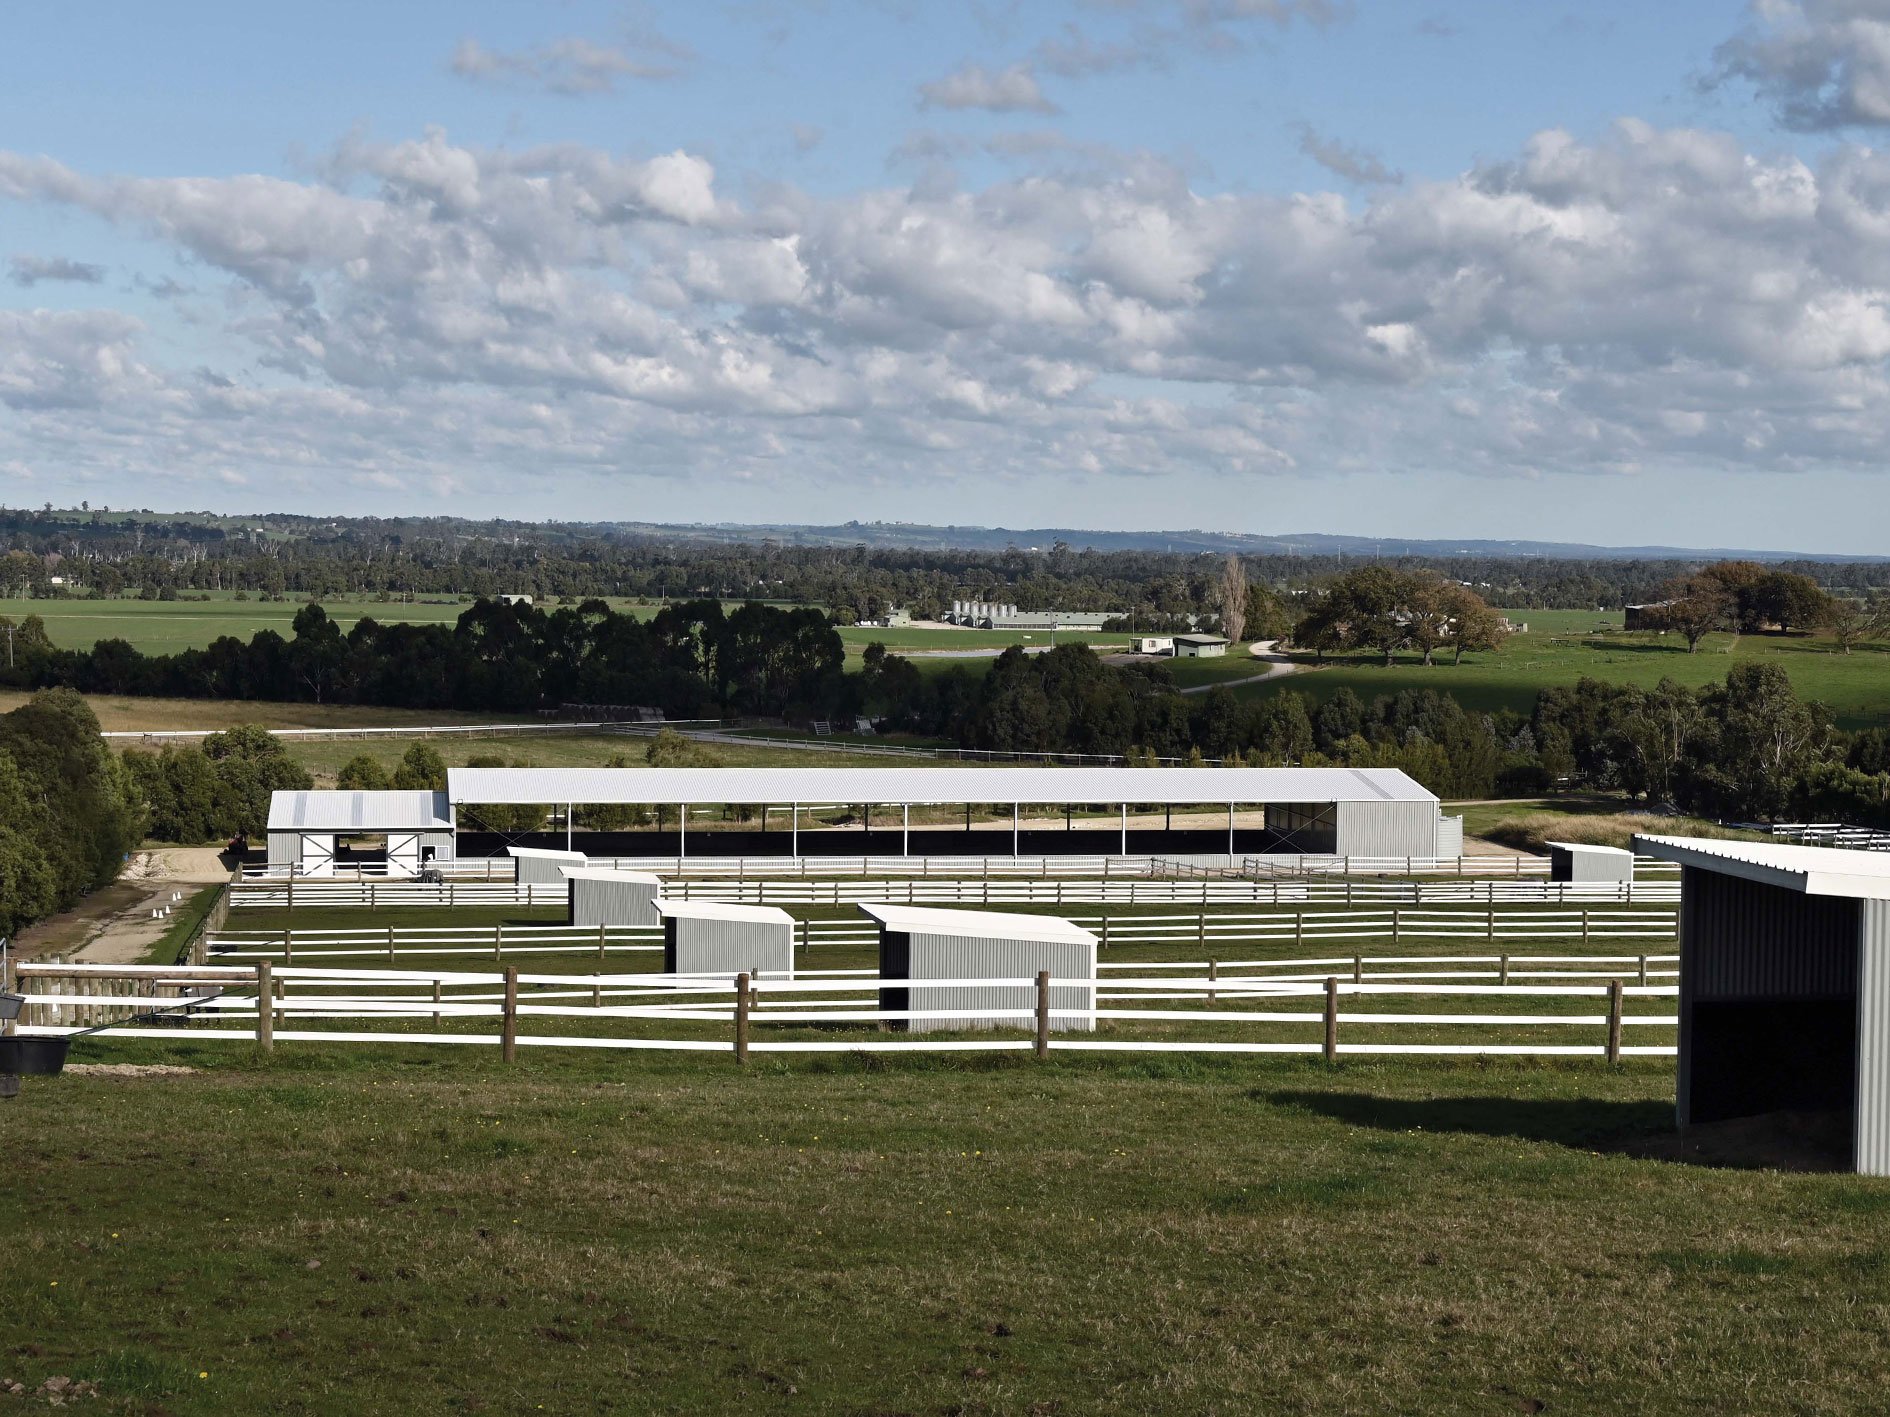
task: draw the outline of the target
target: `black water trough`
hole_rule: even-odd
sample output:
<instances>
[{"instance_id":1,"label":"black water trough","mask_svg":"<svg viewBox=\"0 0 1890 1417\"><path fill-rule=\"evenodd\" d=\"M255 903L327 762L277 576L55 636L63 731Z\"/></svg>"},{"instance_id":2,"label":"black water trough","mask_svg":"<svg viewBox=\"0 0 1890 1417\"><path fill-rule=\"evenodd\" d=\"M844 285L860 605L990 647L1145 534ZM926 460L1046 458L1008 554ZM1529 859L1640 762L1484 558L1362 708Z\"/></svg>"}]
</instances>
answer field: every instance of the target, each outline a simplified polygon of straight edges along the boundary
<instances>
[{"instance_id":1,"label":"black water trough","mask_svg":"<svg viewBox=\"0 0 1890 1417\"><path fill-rule=\"evenodd\" d=\"M0 1037L0 1075L16 1075L35 1076L56 1075L62 1073L70 1043L67 1037L15 1037Z\"/></svg>"}]
</instances>

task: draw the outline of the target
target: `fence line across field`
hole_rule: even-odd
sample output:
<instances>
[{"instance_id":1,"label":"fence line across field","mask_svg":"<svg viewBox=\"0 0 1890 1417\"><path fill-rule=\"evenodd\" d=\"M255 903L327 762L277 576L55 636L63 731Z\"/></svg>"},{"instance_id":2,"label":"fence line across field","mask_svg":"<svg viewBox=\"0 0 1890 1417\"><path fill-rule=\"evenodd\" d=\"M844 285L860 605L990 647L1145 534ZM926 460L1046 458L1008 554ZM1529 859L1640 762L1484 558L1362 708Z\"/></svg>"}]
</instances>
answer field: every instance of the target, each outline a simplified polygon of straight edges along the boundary
<instances>
[{"instance_id":1,"label":"fence line across field","mask_svg":"<svg viewBox=\"0 0 1890 1417\"><path fill-rule=\"evenodd\" d=\"M1101 950L1133 945L1219 945L1458 939L1490 942L1564 939L1663 942L1675 940L1677 919L1673 911L1594 908L1554 911L1394 908L1388 910L1119 916L1069 915L1070 922L1096 933ZM204 937L206 956L296 959L480 955L502 960L505 954L607 954L661 950L663 933L659 927L497 925L486 927L402 927L393 925L331 929L247 931L226 929ZM795 945L802 954L821 948L874 947L878 928L865 921L802 921L795 925Z\"/></svg>"},{"instance_id":2,"label":"fence line across field","mask_svg":"<svg viewBox=\"0 0 1890 1417\"><path fill-rule=\"evenodd\" d=\"M248 1041L270 1049L276 1041L498 1044L509 1062L519 1045L705 1051L727 1046L707 1039L521 1035L521 1018L583 1018L733 1026L736 1061L755 1051L847 1052L887 1050L946 1051L986 1045L958 1040L750 1040L753 1024L879 1027L892 1022L1035 1022L1035 1050L1190 1052L1321 1052L1330 1061L1347 1054L1571 1056L1672 1056L1672 1047L1623 1045L1624 1027L1673 1027L1671 1015L1627 1014L1625 1000L1675 997L1675 985L1519 984L1406 983L1227 976L1170 975L1138 979L1060 978L1057 988L1110 989L1088 1008L1051 1007L1052 977L918 980L869 977L789 979L692 975L522 975L514 966L491 972L375 971L282 967L263 961L251 967L180 968L66 964L17 966L19 980L66 980L65 990L24 987L37 1021L17 1025L22 1035L63 1036L88 1023L94 1037ZM1324 1037L1318 1044L1202 1039L1050 1039L1057 1019L1130 1023L1321 1025ZM1414 997L1607 998L1607 1015L1346 1012L1338 1000L1374 996ZM1494 1028L1605 1028L1605 1044L1568 1044L1339 1042L1341 1027L1455 1026ZM895 1009L841 999L780 999L782 995L995 988L1035 994L1034 1007ZM251 1028L113 1025L112 1009L152 1012L151 992L158 986L211 990L188 1006L223 1023L254 1019ZM280 1019L345 1021L498 1018L501 1035L278 1029ZM289 988L377 987L428 984L432 995L394 999L288 993ZM604 1005L604 982L681 1002ZM592 990L588 1008L519 994L520 985L562 988L567 999ZM1227 1007L1245 1001L1323 999L1320 1011ZM446 984L501 989L497 997L444 996ZM1206 1005L1190 1009L1148 1007L1180 1000ZM1143 1007L1100 1007L1140 999ZM100 985L130 990L114 996Z\"/></svg>"},{"instance_id":3,"label":"fence line across field","mask_svg":"<svg viewBox=\"0 0 1890 1417\"><path fill-rule=\"evenodd\" d=\"M1548 858L1517 854L1437 857L1248 856L1233 864L1212 864L1176 858L1131 855L874 857L814 856L778 857L760 856L590 857L592 866L706 878L767 879L900 878L974 879L1013 877L1200 880L1412 876L1529 880L1546 878L1551 870ZM516 865L510 857L474 857L434 863L444 881L502 883L513 880ZM406 872L382 862L337 863L322 880L384 881L405 879ZM241 868L244 881L278 882L296 875L294 865L256 864ZM1639 879L1678 877L1678 868L1670 862L1637 856L1634 872Z\"/></svg>"},{"instance_id":4,"label":"fence line across field","mask_svg":"<svg viewBox=\"0 0 1890 1417\"><path fill-rule=\"evenodd\" d=\"M774 905L837 906L866 902L957 905L1073 904L1168 905L1199 904L1333 905L1518 904L1674 904L1679 900L1678 882L1569 883L1541 881L1430 881L1426 882L1171 880L1029 880L982 878L965 880L849 881L669 880L663 894L674 899ZM563 883L359 882L301 878L292 881L238 881L230 887L233 908L503 908L564 906L569 896Z\"/></svg>"}]
</instances>

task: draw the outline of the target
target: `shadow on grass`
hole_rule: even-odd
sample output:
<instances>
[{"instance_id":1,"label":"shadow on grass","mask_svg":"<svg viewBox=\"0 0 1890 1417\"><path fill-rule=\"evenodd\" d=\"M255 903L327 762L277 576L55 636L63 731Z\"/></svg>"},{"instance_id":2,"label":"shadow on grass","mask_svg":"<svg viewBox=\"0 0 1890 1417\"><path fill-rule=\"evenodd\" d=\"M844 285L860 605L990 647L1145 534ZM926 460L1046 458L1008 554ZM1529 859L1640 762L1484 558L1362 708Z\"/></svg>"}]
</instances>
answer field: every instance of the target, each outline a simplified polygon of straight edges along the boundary
<instances>
[{"instance_id":1,"label":"shadow on grass","mask_svg":"<svg viewBox=\"0 0 1890 1417\"><path fill-rule=\"evenodd\" d=\"M1496 1096L1396 1098L1363 1093L1272 1091L1253 1094L1270 1105L1299 1109L1356 1127L1395 1132L1457 1133L1498 1138L1517 1138L1588 1151L1719 1168L1803 1171L1848 1170L1850 1151L1849 1114L1780 1112L1676 1130L1672 1104L1661 1101L1611 1101L1596 1099L1536 1099Z\"/></svg>"}]
</instances>

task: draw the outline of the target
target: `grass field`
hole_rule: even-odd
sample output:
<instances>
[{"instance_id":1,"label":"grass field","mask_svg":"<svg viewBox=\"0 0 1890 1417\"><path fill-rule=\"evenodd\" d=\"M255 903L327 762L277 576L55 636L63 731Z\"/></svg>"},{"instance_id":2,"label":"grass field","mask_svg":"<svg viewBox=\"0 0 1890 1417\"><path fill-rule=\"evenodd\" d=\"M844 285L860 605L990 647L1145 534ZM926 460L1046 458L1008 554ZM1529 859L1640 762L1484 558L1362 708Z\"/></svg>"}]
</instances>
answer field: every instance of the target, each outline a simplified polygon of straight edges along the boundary
<instances>
[{"instance_id":1,"label":"grass field","mask_svg":"<svg viewBox=\"0 0 1890 1417\"><path fill-rule=\"evenodd\" d=\"M1890 725L1890 646L1864 645L1846 657L1826 636L1710 635L1692 656L1678 636L1588 628L1605 622L1618 626L1619 617L1592 612L1508 611L1511 620L1527 620L1531 630L1511 637L1500 651L1466 656L1463 665L1423 667L1415 655L1401 655L1392 667L1384 668L1381 656L1329 657L1323 669L1235 691L1243 695L1266 694L1286 688L1320 701L1347 686L1366 699L1408 688L1433 688L1450 694L1472 710L1530 712L1539 689L1574 684L1581 676L1651 687L1667 676L1692 687L1722 680L1733 664L1765 661L1785 667L1800 695L1830 704L1843 728Z\"/></svg>"},{"instance_id":2,"label":"grass field","mask_svg":"<svg viewBox=\"0 0 1890 1417\"><path fill-rule=\"evenodd\" d=\"M195 1414L269 1411L1034 1413L1866 1411L1878 1407L1890 1351L1890 1195L1881 1182L1637 1160L1623 1151L1670 1126L1672 1079L1664 1067L1238 1062L770 1062L741 1072L722 1059L526 1054L517 1066L424 1048L337 1053L284 1044L274 1058L184 1044L142 1056L205 1069L187 1077L34 1079L1 1112L0 1375L34 1387L55 1374L100 1384L92 1411Z\"/></svg>"}]
</instances>

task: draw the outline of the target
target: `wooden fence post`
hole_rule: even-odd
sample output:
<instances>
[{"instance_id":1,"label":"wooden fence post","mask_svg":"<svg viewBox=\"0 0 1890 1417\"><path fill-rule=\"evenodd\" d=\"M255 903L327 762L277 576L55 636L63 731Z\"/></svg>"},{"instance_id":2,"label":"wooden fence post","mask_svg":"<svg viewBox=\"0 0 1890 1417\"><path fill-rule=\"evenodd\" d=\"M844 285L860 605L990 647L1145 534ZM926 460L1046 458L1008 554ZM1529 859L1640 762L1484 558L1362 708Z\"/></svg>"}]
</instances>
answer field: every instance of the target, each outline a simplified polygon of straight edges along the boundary
<instances>
[{"instance_id":1,"label":"wooden fence post","mask_svg":"<svg viewBox=\"0 0 1890 1417\"><path fill-rule=\"evenodd\" d=\"M1589 944L1590 934L1590 914L1588 906L1582 906L1581 911L1581 943L1585 947Z\"/></svg>"},{"instance_id":2,"label":"wooden fence post","mask_svg":"<svg viewBox=\"0 0 1890 1417\"><path fill-rule=\"evenodd\" d=\"M1049 1051L1050 1009L1050 972L1040 970L1036 977L1035 1030L1034 1055L1040 1060L1046 1059Z\"/></svg>"},{"instance_id":3,"label":"wooden fence post","mask_svg":"<svg viewBox=\"0 0 1890 1417\"><path fill-rule=\"evenodd\" d=\"M1391 944L1395 950L1399 945L1401 937L1401 927L1400 910L1395 906L1391 910L1392 924Z\"/></svg>"},{"instance_id":4,"label":"wooden fence post","mask_svg":"<svg viewBox=\"0 0 1890 1417\"><path fill-rule=\"evenodd\" d=\"M1611 1064L1619 1064L1621 1057L1621 1042L1623 997L1621 981L1610 980L1608 998L1609 1004L1606 1053L1607 1061Z\"/></svg>"},{"instance_id":5,"label":"wooden fence post","mask_svg":"<svg viewBox=\"0 0 1890 1417\"><path fill-rule=\"evenodd\" d=\"M508 1064L516 1061L517 1043L518 970L516 965L506 965L503 970L504 988L502 1011L501 1061Z\"/></svg>"},{"instance_id":6,"label":"wooden fence post","mask_svg":"<svg viewBox=\"0 0 1890 1417\"><path fill-rule=\"evenodd\" d=\"M273 1051L275 1006L272 967L269 961L263 960L256 964L255 969L257 992L257 1042L263 1051Z\"/></svg>"},{"instance_id":7,"label":"wooden fence post","mask_svg":"<svg viewBox=\"0 0 1890 1417\"><path fill-rule=\"evenodd\" d=\"M1325 984L1323 1057L1329 1063L1336 1062L1338 1049L1338 981L1336 977L1326 977Z\"/></svg>"},{"instance_id":8,"label":"wooden fence post","mask_svg":"<svg viewBox=\"0 0 1890 1417\"><path fill-rule=\"evenodd\" d=\"M493 933L493 957L496 962L502 960L503 926L495 926Z\"/></svg>"},{"instance_id":9,"label":"wooden fence post","mask_svg":"<svg viewBox=\"0 0 1890 1417\"><path fill-rule=\"evenodd\" d=\"M1218 976L1217 961L1211 958L1207 961L1207 976L1210 986L1217 981ZM1207 994L1207 1002L1211 1004L1215 1003L1217 998L1216 992L1211 986Z\"/></svg>"},{"instance_id":10,"label":"wooden fence post","mask_svg":"<svg viewBox=\"0 0 1890 1417\"><path fill-rule=\"evenodd\" d=\"M285 966L293 966L293 930L284 930L282 944Z\"/></svg>"},{"instance_id":11,"label":"wooden fence post","mask_svg":"<svg viewBox=\"0 0 1890 1417\"><path fill-rule=\"evenodd\" d=\"M1486 940L1493 944L1496 938L1496 913L1493 907L1487 911L1486 932Z\"/></svg>"},{"instance_id":12,"label":"wooden fence post","mask_svg":"<svg viewBox=\"0 0 1890 1417\"><path fill-rule=\"evenodd\" d=\"M376 883L370 879L368 886L368 907L371 913L377 909L377 892Z\"/></svg>"},{"instance_id":13,"label":"wooden fence post","mask_svg":"<svg viewBox=\"0 0 1890 1417\"><path fill-rule=\"evenodd\" d=\"M433 1002L437 1005L442 1001L442 984L436 977L432 984L432 992ZM432 1016L433 1022L436 1028L441 1024L442 1013L436 1008Z\"/></svg>"},{"instance_id":14,"label":"wooden fence post","mask_svg":"<svg viewBox=\"0 0 1890 1417\"><path fill-rule=\"evenodd\" d=\"M1509 956L1505 954L1499 957L1499 984L1505 986L1509 984Z\"/></svg>"},{"instance_id":15,"label":"wooden fence post","mask_svg":"<svg viewBox=\"0 0 1890 1417\"><path fill-rule=\"evenodd\" d=\"M1303 906L1295 915L1295 932L1294 941L1296 950L1303 949L1305 918L1305 912Z\"/></svg>"},{"instance_id":16,"label":"wooden fence post","mask_svg":"<svg viewBox=\"0 0 1890 1417\"><path fill-rule=\"evenodd\" d=\"M750 976L745 972L737 975L735 981L734 1034L734 1052L737 1065L746 1065L748 1058L750 1017L749 1012L750 990Z\"/></svg>"},{"instance_id":17,"label":"wooden fence post","mask_svg":"<svg viewBox=\"0 0 1890 1417\"><path fill-rule=\"evenodd\" d=\"M1354 953L1353 961L1353 983L1362 983L1363 978L1362 967L1362 955Z\"/></svg>"},{"instance_id":18,"label":"wooden fence post","mask_svg":"<svg viewBox=\"0 0 1890 1417\"><path fill-rule=\"evenodd\" d=\"M603 922L598 925L597 940L598 960L602 961L606 958L607 927Z\"/></svg>"},{"instance_id":19,"label":"wooden fence post","mask_svg":"<svg viewBox=\"0 0 1890 1417\"><path fill-rule=\"evenodd\" d=\"M1106 950L1108 946L1109 940L1110 916L1106 913L1106 901L1105 904L1105 912L1102 918L1102 928L1099 949Z\"/></svg>"},{"instance_id":20,"label":"wooden fence post","mask_svg":"<svg viewBox=\"0 0 1890 1417\"><path fill-rule=\"evenodd\" d=\"M1648 956L1642 953L1639 957L1639 984L1645 986L1648 982Z\"/></svg>"},{"instance_id":21,"label":"wooden fence post","mask_svg":"<svg viewBox=\"0 0 1890 1417\"><path fill-rule=\"evenodd\" d=\"M1204 948L1206 941L1206 929L1207 919L1205 909L1198 918L1197 941L1198 947Z\"/></svg>"}]
</instances>

